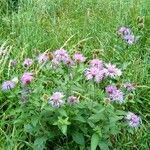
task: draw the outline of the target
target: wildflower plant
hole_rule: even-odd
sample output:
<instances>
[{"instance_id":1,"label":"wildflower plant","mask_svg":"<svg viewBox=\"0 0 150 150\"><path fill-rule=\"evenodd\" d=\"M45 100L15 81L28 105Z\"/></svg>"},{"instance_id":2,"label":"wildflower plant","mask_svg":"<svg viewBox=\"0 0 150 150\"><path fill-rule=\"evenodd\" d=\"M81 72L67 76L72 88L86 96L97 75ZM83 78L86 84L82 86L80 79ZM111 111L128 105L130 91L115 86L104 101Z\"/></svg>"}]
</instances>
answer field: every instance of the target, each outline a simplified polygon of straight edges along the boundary
<instances>
[{"instance_id":1,"label":"wildflower plant","mask_svg":"<svg viewBox=\"0 0 150 150\"><path fill-rule=\"evenodd\" d=\"M109 63L97 58L91 59L85 56L81 53L69 54L68 50L60 49L53 52L53 59L50 60L47 52L41 53L38 57L38 63L34 64L34 60L30 58L25 59L23 63L25 67L24 72L20 77L20 81L15 82L14 80L4 81L1 86L1 92L4 93L5 91L14 90L15 95L11 98L8 92L8 96L11 102L12 99L18 100L18 104L22 109L18 109L15 115L16 119L14 123L18 126L23 126L24 132L33 138L34 142L40 146L49 143L53 149L57 146L52 142L54 141L61 145L66 145L70 142L69 146L73 147L86 149L90 146L92 150L96 150L97 147L101 147L101 143L105 143L106 148L112 147L112 137L117 136L121 131L124 126L128 126L134 129L141 126L141 118L132 113L126 113L133 110L125 110L126 102L126 93L131 92L135 89L133 85L127 82L122 84L122 86L118 87L116 82L120 82L120 78L123 73L121 66L115 64ZM39 71L35 70L31 68L25 69L33 64L38 67L42 66ZM27 114L22 119L23 114ZM43 62L47 64L43 66Z\"/></svg>"}]
</instances>

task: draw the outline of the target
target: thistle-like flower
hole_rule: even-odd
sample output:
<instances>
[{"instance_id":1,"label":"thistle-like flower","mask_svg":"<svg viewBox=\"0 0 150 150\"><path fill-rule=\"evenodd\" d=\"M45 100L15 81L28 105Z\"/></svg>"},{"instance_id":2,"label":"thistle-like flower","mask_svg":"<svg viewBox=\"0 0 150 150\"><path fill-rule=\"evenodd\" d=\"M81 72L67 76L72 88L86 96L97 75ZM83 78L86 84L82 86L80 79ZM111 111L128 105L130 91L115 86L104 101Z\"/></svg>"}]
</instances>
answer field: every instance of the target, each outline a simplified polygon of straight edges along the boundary
<instances>
[{"instance_id":1,"label":"thistle-like flower","mask_svg":"<svg viewBox=\"0 0 150 150\"><path fill-rule=\"evenodd\" d=\"M128 122L129 126L134 127L138 127L139 126L141 122L141 118L133 113L132 112L128 112L127 117L126 115L126 119Z\"/></svg>"},{"instance_id":2,"label":"thistle-like flower","mask_svg":"<svg viewBox=\"0 0 150 150\"><path fill-rule=\"evenodd\" d=\"M52 105L52 107L59 107L64 104L63 97L64 97L63 93L59 92L57 92L53 93L53 94L49 99L48 103Z\"/></svg>"}]
</instances>

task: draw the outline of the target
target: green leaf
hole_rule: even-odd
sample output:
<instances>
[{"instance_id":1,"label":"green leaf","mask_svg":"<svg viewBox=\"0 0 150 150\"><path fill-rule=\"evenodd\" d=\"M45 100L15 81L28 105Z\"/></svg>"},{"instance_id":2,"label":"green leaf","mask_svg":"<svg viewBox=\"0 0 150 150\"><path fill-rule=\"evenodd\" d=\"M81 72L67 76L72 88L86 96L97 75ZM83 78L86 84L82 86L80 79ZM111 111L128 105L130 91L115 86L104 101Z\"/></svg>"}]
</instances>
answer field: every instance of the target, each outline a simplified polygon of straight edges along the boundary
<instances>
[{"instance_id":1,"label":"green leaf","mask_svg":"<svg viewBox=\"0 0 150 150\"><path fill-rule=\"evenodd\" d=\"M43 150L45 148L45 144L47 139L46 137L40 137L38 138L34 141L33 150Z\"/></svg>"},{"instance_id":2,"label":"green leaf","mask_svg":"<svg viewBox=\"0 0 150 150\"><path fill-rule=\"evenodd\" d=\"M63 116L67 117L67 113L63 108L59 108L61 109L58 109L58 113L59 112L61 116Z\"/></svg>"},{"instance_id":3,"label":"green leaf","mask_svg":"<svg viewBox=\"0 0 150 150\"><path fill-rule=\"evenodd\" d=\"M100 140L99 146L101 150L109 150L109 146L108 146L107 142L101 141Z\"/></svg>"},{"instance_id":4,"label":"green leaf","mask_svg":"<svg viewBox=\"0 0 150 150\"><path fill-rule=\"evenodd\" d=\"M32 124L35 128L38 122L39 117L38 119L38 117L33 117L31 120L31 121Z\"/></svg>"},{"instance_id":5,"label":"green leaf","mask_svg":"<svg viewBox=\"0 0 150 150\"><path fill-rule=\"evenodd\" d=\"M100 138L98 134L96 133L94 133L91 138L91 150L96 150L97 147L99 143Z\"/></svg>"},{"instance_id":6,"label":"green leaf","mask_svg":"<svg viewBox=\"0 0 150 150\"><path fill-rule=\"evenodd\" d=\"M59 127L64 135L67 135L67 125L62 125Z\"/></svg>"},{"instance_id":7,"label":"green leaf","mask_svg":"<svg viewBox=\"0 0 150 150\"><path fill-rule=\"evenodd\" d=\"M83 117L79 115L77 116L73 119L84 123L87 121L83 118L85 117Z\"/></svg>"},{"instance_id":8,"label":"green leaf","mask_svg":"<svg viewBox=\"0 0 150 150\"><path fill-rule=\"evenodd\" d=\"M31 134L34 132L34 129L32 125L31 124L28 124L24 125L24 129L26 133L27 132Z\"/></svg>"},{"instance_id":9,"label":"green leaf","mask_svg":"<svg viewBox=\"0 0 150 150\"><path fill-rule=\"evenodd\" d=\"M84 145L85 143L84 137L82 133L77 132L73 133L72 137L73 135L73 139L77 144Z\"/></svg>"},{"instance_id":10,"label":"green leaf","mask_svg":"<svg viewBox=\"0 0 150 150\"><path fill-rule=\"evenodd\" d=\"M104 119L104 115L103 111L106 109L104 107L102 110L95 114L94 114L87 119L91 120L94 124L95 123L103 119Z\"/></svg>"}]
</instances>

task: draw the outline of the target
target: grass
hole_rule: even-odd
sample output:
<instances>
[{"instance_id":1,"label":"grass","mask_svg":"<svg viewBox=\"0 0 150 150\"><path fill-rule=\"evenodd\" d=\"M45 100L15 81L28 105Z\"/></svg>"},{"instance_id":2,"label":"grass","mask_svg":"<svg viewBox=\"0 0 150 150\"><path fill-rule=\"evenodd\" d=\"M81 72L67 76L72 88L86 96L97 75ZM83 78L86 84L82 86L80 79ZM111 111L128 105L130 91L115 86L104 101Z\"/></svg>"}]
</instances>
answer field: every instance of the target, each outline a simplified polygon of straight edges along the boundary
<instances>
[{"instance_id":1,"label":"grass","mask_svg":"<svg viewBox=\"0 0 150 150\"><path fill-rule=\"evenodd\" d=\"M35 57L35 53L42 52L46 50L51 51L63 47L72 53L75 51L80 51L87 56L92 58L94 53L98 53L98 57L104 60L113 62L122 66L125 71L123 78L130 80L138 85L137 91L136 102L130 104L130 108L139 114L142 118L144 127L136 132L136 134L126 134L126 131L116 137L116 150L122 149L126 150L129 149L146 150L150 147L149 143L150 139L149 131L150 131L149 123L150 113L149 109L150 105L150 91L150 80L149 76L150 56L150 43L149 34L150 18L149 14L150 10L148 6L150 6L149 0L81 0L23 0L19 0L17 10L12 8L10 9L6 0L0 0L0 44L6 43L5 46L10 52L7 58L16 59L21 62L27 57ZM13 122L11 118L9 118L9 114L13 113L13 107L9 106L8 111L0 113L1 122L0 133L0 149L4 149L3 145L11 144L8 148L15 150L17 150L18 145L26 144L29 150L31 143L27 143L22 136L25 137L29 136L24 134L22 128L20 127L13 126ZM140 40L134 45L128 46L117 36L116 31L121 25L126 25L132 29L135 35L140 36ZM1 82L16 75L16 72L7 69L8 65L7 60L1 62L0 77ZM139 16L144 16L145 20L143 29L138 29L137 18ZM4 130L3 129L4 124L8 124L12 121L10 129ZM9 101L0 98L1 108ZM17 73L20 74L23 72L21 65L18 68Z\"/></svg>"}]
</instances>

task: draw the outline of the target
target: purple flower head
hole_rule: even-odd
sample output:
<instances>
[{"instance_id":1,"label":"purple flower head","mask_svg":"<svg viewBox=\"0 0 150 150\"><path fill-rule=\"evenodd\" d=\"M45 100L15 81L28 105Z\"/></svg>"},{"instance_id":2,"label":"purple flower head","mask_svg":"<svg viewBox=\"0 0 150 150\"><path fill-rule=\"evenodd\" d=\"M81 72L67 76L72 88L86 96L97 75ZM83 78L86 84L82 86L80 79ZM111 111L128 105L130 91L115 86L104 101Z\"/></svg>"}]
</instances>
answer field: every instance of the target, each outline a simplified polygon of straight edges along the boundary
<instances>
[{"instance_id":1,"label":"purple flower head","mask_svg":"<svg viewBox=\"0 0 150 150\"><path fill-rule=\"evenodd\" d=\"M26 58L23 63L23 66L28 67L32 65L33 61L32 59L28 58Z\"/></svg>"},{"instance_id":2,"label":"purple flower head","mask_svg":"<svg viewBox=\"0 0 150 150\"><path fill-rule=\"evenodd\" d=\"M126 35L130 35L131 34L131 30L128 28L123 26L121 27L120 27L118 31L119 35L125 36Z\"/></svg>"},{"instance_id":3,"label":"purple flower head","mask_svg":"<svg viewBox=\"0 0 150 150\"><path fill-rule=\"evenodd\" d=\"M66 50L62 49L58 49L60 50L56 50L54 53L54 60L55 58L58 62L62 62L66 61L67 58L68 60L69 56Z\"/></svg>"},{"instance_id":4,"label":"purple flower head","mask_svg":"<svg viewBox=\"0 0 150 150\"><path fill-rule=\"evenodd\" d=\"M76 62L80 63L85 62L86 58L82 55L84 54L79 53L75 53L73 56L73 58L75 61Z\"/></svg>"},{"instance_id":5,"label":"purple flower head","mask_svg":"<svg viewBox=\"0 0 150 150\"><path fill-rule=\"evenodd\" d=\"M131 34L132 35L126 35L123 37L126 42L130 45L133 45L131 44L135 43L135 36Z\"/></svg>"},{"instance_id":6,"label":"purple flower head","mask_svg":"<svg viewBox=\"0 0 150 150\"><path fill-rule=\"evenodd\" d=\"M27 72L23 74L21 78L21 82L25 85L30 84L33 79L33 74L28 72Z\"/></svg>"},{"instance_id":7,"label":"purple flower head","mask_svg":"<svg viewBox=\"0 0 150 150\"><path fill-rule=\"evenodd\" d=\"M39 63L44 63L48 61L49 60L49 56L48 53L45 52L40 54L39 53L38 60Z\"/></svg>"},{"instance_id":8,"label":"purple flower head","mask_svg":"<svg viewBox=\"0 0 150 150\"><path fill-rule=\"evenodd\" d=\"M128 113L126 117L127 122L128 121L129 126L134 127L138 127L139 126L141 122L141 118L134 114L135 113L129 112Z\"/></svg>"},{"instance_id":9,"label":"purple flower head","mask_svg":"<svg viewBox=\"0 0 150 150\"><path fill-rule=\"evenodd\" d=\"M127 91L134 91L135 90L135 86L133 84L126 82L128 83L126 83L122 86L125 86L123 87L127 89Z\"/></svg>"},{"instance_id":10,"label":"purple flower head","mask_svg":"<svg viewBox=\"0 0 150 150\"><path fill-rule=\"evenodd\" d=\"M108 94L112 94L116 92L117 91L117 87L114 85L108 85L105 89Z\"/></svg>"},{"instance_id":11,"label":"purple flower head","mask_svg":"<svg viewBox=\"0 0 150 150\"><path fill-rule=\"evenodd\" d=\"M106 68L105 76L106 75L108 77L114 78L118 76L121 76L122 74L121 70L116 67L116 65L109 64L105 64Z\"/></svg>"},{"instance_id":12,"label":"purple flower head","mask_svg":"<svg viewBox=\"0 0 150 150\"><path fill-rule=\"evenodd\" d=\"M75 104L79 102L78 98L74 96L70 96L70 98L69 96L67 102L71 105Z\"/></svg>"},{"instance_id":13,"label":"purple flower head","mask_svg":"<svg viewBox=\"0 0 150 150\"><path fill-rule=\"evenodd\" d=\"M94 59L90 61L90 67L95 67L101 70L102 68L103 70L103 62L101 60L97 59Z\"/></svg>"},{"instance_id":14,"label":"purple flower head","mask_svg":"<svg viewBox=\"0 0 150 150\"><path fill-rule=\"evenodd\" d=\"M51 106L54 107L61 107L59 106L63 105L64 101L61 99L64 97L63 93L59 92L55 92L55 94L54 92L52 96L51 96L49 100L49 104L53 105Z\"/></svg>"},{"instance_id":15,"label":"purple flower head","mask_svg":"<svg viewBox=\"0 0 150 150\"><path fill-rule=\"evenodd\" d=\"M124 101L123 92L119 90L114 91L112 94L109 94L109 98L113 101L115 101L119 103L123 103Z\"/></svg>"},{"instance_id":16,"label":"purple flower head","mask_svg":"<svg viewBox=\"0 0 150 150\"><path fill-rule=\"evenodd\" d=\"M99 69L95 67L90 67L92 68L89 68L85 71L85 75L87 80L91 80L94 79L98 84L104 77L104 71L103 70L99 70Z\"/></svg>"},{"instance_id":17,"label":"purple flower head","mask_svg":"<svg viewBox=\"0 0 150 150\"><path fill-rule=\"evenodd\" d=\"M124 99L123 92L121 90L117 89L118 88L114 85L108 85L105 89L106 92L108 96L108 99L109 97L111 101L115 101L121 103L125 102L124 101Z\"/></svg>"},{"instance_id":18,"label":"purple flower head","mask_svg":"<svg viewBox=\"0 0 150 150\"><path fill-rule=\"evenodd\" d=\"M73 66L74 64L73 60L72 59L68 57L68 59L67 57L64 61L64 65L65 64L69 66Z\"/></svg>"},{"instance_id":19,"label":"purple flower head","mask_svg":"<svg viewBox=\"0 0 150 150\"><path fill-rule=\"evenodd\" d=\"M6 81L2 83L2 87L1 87L3 91L5 91L13 89L15 86L16 85L15 82L14 82L10 80L9 80L7 81Z\"/></svg>"}]
</instances>

